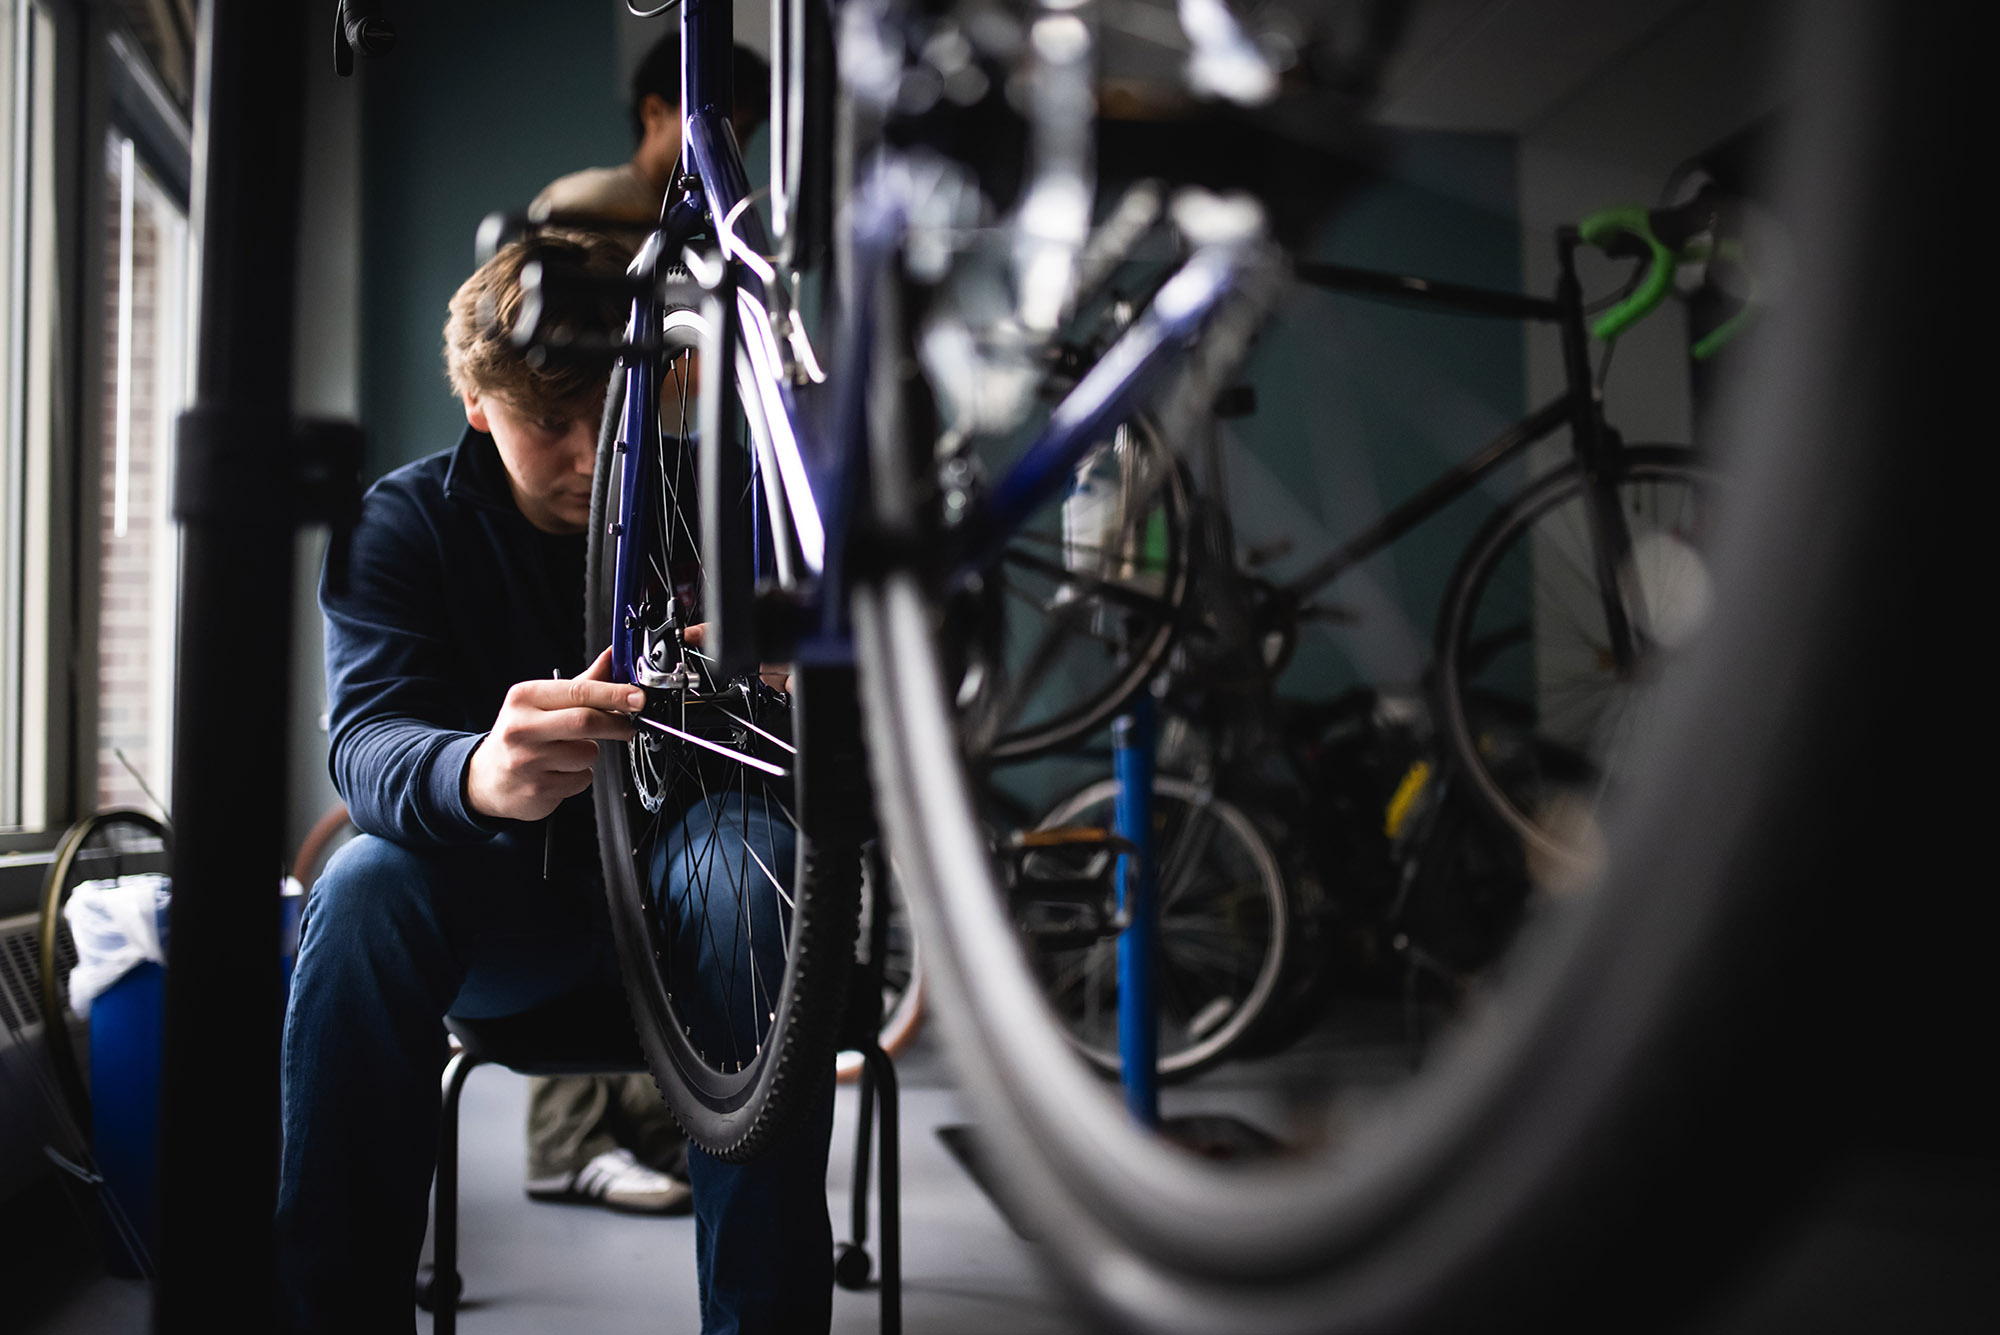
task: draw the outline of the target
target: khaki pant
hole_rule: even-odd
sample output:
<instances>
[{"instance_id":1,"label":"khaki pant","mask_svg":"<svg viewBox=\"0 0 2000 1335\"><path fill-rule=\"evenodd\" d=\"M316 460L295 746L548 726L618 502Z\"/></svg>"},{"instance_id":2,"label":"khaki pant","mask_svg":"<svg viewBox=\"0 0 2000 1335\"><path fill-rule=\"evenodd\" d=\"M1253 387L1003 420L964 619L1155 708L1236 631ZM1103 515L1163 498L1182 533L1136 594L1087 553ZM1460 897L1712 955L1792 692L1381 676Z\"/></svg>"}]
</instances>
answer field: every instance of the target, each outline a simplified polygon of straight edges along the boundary
<instances>
[{"instance_id":1,"label":"khaki pant","mask_svg":"<svg viewBox=\"0 0 2000 1335\"><path fill-rule=\"evenodd\" d=\"M685 1138L667 1110L650 1074L531 1077L528 1116L528 1178L537 1180L580 1169L597 1155L619 1147L629 1149L643 1165L686 1179Z\"/></svg>"}]
</instances>

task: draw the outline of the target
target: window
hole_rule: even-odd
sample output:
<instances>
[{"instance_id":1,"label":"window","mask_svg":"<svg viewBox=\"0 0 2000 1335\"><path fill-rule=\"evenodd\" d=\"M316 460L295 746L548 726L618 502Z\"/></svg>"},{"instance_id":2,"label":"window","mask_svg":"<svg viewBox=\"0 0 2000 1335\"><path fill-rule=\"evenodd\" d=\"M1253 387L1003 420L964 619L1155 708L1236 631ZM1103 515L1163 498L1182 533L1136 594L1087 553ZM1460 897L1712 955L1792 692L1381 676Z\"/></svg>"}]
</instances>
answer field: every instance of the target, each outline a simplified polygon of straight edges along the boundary
<instances>
[{"instance_id":1,"label":"window","mask_svg":"<svg viewBox=\"0 0 2000 1335\"><path fill-rule=\"evenodd\" d=\"M173 420L184 405L188 231L186 215L139 159L134 139L113 128L106 140L104 298L97 522L95 807L139 806L161 815L169 784L178 549L170 508Z\"/></svg>"},{"instance_id":2,"label":"window","mask_svg":"<svg viewBox=\"0 0 2000 1335\"><path fill-rule=\"evenodd\" d=\"M110 805L158 809L168 795L179 535L170 515L173 425L190 388L192 246L188 221L190 9L179 0L85 6L42 0L0 0L0 308L0 917L22 898L14 863L44 849L78 816Z\"/></svg>"},{"instance_id":3,"label":"window","mask_svg":"<svg viewBox=\"0 0 2000 1335\"><path fill-rule=\"evenodd\" d=\"M52 325L56 304L54 148L55 26L41 6L18 0L0 7L0 150L9 191L0 205L0 272L5 274L4 305L0 305L0 407L5 414L0 436L0 830L38 827L45 822L49 802L47 704L50 677L49 502L53 460L49 445L54 414Z\"/></svg>"}]
</instances>

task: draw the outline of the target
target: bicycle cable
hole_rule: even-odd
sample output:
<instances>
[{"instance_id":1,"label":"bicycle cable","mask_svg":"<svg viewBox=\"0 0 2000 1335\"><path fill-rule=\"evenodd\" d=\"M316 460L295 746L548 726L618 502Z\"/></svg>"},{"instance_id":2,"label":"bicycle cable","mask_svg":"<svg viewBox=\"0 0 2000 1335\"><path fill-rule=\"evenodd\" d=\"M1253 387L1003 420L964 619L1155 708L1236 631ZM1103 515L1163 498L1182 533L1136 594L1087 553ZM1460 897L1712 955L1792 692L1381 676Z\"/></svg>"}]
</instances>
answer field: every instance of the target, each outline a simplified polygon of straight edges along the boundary
<instances>
[{"instance_id":1,"label":"bicycle cable","mask_svg":"<svg viewBox=\"0 0 2000 1335\"><path fill-rule=\"evenodd\" d=\"M1584 306L1582 312L1586 316L1594 316L1624 301L1633 294L1644 280L1648 269L1642 266L1635 270L1624 286L1612 294Z\"/></svg>"},{"instance_id":2,"label":"bicycle cable","mask_svg":"<svg viewBox=\"0 0 2000 1335\"><path fill-rule=\"evenodd\" d=\"M650 10L642 10L636 7L633 0L626 0L626 7L630 15L637 18L645 19L659 16L674 8L679 4L681 0L669 0Z\"/></svg>"}]
</instances>

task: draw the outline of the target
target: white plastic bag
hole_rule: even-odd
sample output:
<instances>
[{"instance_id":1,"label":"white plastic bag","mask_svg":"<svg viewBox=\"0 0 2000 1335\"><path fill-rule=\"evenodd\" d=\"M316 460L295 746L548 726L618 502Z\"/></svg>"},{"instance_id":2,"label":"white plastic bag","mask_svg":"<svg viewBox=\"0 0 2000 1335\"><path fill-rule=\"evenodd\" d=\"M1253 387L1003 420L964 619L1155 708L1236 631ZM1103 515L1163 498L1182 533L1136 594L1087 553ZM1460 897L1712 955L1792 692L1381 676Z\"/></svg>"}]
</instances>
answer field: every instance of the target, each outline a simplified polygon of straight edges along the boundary
<instances>
[{"instance_id":1,"label":"white plastic bag","mask_svg":"<svg viewBox=\"0 0 2000 1335\"><path fill-rule=\"evenodd\" d=\"M79 1017L87 1017L93 1000L135 967L147 962L166 964L165 920L170 896L170 878L164 874L148 873L80 883L72 890L63 910L77 948L78 962L69 975L70 1006Z\"/></svg>"}]
</instances>

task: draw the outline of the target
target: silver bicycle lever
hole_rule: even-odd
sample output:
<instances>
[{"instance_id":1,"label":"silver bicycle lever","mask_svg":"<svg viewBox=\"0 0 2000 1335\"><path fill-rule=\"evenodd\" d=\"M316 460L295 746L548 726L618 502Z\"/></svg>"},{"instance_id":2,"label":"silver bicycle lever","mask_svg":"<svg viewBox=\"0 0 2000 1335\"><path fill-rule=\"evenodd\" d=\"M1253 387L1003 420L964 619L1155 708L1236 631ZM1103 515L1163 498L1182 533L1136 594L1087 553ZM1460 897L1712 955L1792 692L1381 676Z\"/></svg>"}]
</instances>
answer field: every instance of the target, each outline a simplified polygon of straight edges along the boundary
<instances>
[{"instance_id":1,"label":"silver bicycle lever","mask_svg":"<svg viewBox=\"0 0 2000 1335\"><path fill-rule=\"evenodd\" d=\"M1187 72L1190 86L1198 94L1215 97L1244 106L1260 106L1275 98L1279 85L1278 74L1244 30L1224 0L1177 0L1178 17L1191 46Z\"/></svg>"}]
</instances>

